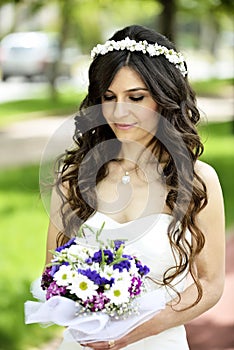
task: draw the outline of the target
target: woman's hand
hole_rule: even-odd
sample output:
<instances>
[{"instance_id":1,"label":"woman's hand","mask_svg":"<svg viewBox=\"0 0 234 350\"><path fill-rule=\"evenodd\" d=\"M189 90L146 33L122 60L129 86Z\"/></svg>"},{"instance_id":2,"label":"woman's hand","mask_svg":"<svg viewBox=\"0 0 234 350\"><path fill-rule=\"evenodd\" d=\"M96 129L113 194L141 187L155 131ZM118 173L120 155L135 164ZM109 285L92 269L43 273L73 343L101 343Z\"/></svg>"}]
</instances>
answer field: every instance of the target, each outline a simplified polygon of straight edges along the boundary
<instances>
[{"instance_id":1,"label":"woman's hand","mask_svg":"<svg viewBox=\"0 0 234 350\"><path fill-rule=\"evenodd\" d=\"M155 334L156 328L154 318L155 320L155 315L154 317L138 326L131 331L120 338L115 340L114 339L109 341L101 341L90 343L82 343L81 345L89 348L95 350L107 350L109 349L114 350L118 350L123 349L129 345L138 341L142 339L146 338ZM159 312L156 316L160 314Z\"/></svg>"},{"instance_id":2,"label":"woman's hand","mask_svg":"<svg viewBox=\"0 0 234 350\"><path fill-rule=\"evenodd\" d=\"M90 343L81 344L81 345L89 348L95 350L109 350L107 349L118 350L122 349L128 344L124 344L123 340L119 339L120 340L115 340L105 341Z\"/></svg>"}]
</instances>

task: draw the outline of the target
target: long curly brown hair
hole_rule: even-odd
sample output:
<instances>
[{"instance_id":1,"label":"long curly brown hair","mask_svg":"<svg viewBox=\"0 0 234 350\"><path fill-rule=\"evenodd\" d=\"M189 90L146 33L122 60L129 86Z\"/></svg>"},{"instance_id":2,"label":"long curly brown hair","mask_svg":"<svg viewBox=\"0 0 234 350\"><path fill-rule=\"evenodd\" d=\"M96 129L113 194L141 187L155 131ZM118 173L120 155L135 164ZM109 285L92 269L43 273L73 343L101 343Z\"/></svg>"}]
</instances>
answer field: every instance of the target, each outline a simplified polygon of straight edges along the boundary
<instances>
[{"instance_id":1,"label":"long curly brown hair","mask_svg":"<svg viewBox=\"0 0 234 350\"><path fill-rule=\"evenodd\" d=\"M63 200L63 204L61 209L64 229L58 236L58 246L64 243L77 232L77 228L93 214L97 208L97 200L95 190L97 184L108 175L108 163L112 160L116 160L121 147L121 144L103 117L101 106L101 100L116 74L124 66L128 66L139 74L158 106L158 112L161 116L156 135L151 140L149 145L162 167L168 191L166 203L172 212L173 219L168 229L168 235L174 255L178 256L176 264L164 273L163 285L171 286L175 277L189 270L198 291L197 298L192 305L197 304L202 296L202 288L195 270L195 259L202 249L205 242L204 236L196 223L196 215L207 205L207 197L205 184L195 171L195 162L203 151L203 146L197 132L196 125L199 121L200 117L196 104L195 95L188 82L175 65L171 63L163 56L151 57L140 52L129 52L123 50L110 52L104 55L97 56L91 64L89 71L89 85L88 94L81 104L79 113L75 118L75 128L74 139L76 147L71 150L67 150L58 173L57 188ZM137 25L133 25L116 32L110 40L118 41L128 37L137 41L146 40L150 43L156 43L175 50L174 45L166 38L153 30ZM186 233L188 229L191 233L191 241L187 239ZM61 190L61 184L66 188L65 192ZM111 148L107 141L111 140Z\"/></svg>"}]
</instances>

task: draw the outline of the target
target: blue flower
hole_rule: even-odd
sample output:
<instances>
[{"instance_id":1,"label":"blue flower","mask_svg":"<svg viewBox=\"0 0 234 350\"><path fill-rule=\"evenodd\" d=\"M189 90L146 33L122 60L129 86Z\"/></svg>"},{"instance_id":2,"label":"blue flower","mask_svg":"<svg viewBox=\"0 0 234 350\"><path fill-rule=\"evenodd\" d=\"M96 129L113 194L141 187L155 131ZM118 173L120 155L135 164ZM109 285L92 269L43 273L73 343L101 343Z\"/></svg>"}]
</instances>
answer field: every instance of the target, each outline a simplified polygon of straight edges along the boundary
<instances>
[{"instance_id":1,"label":"blue flower","mask_svg":"<svg viewBox=\"0 0 234 350\"><path fill-rule=\"evenodd\" d=\"M59 269L62 265L67 265L68 267L69 263L68 262L64 262L61 264L57 264L52 266L51 269L50 274L53 278L54 275Z\"/></svg>"},{"instance_id":2,"label":"blue flower","mask_svg":"<svg viewBox=\"0 0 234 350\"><path fill-rule=\"evenodd\" d=\"M85 270L79 269L78 268L78 273L79 273L87 277L88 278L97 285L101 286L104 285L109 284L111 287L114 282L114 278L112 278L109 280L105 278L100 276L100 275L97 271L89 269L83 269Z\"/></svg>"},{"instance_id":3,"label":"blue flower","mask_svg":"<svg viewBox=\"0 0 234 350\"><path fill-rule=\"evenodd\" d=\"M76 237L74 237L71 239L66 243L62 246L58 247L55 249L57 252L61 252L63 249L68 248L71 246L76 244L75 239L76 241Z\"/></svg>"},{"instance_id":4,"label":"blue flower","mask_svg":"<svg viewBox=\"0 0 234 350\"><path fill-rule=\"evenodd\" d=\"M92 258L92 261L95 262L100 263L102 260L102 254L100 249L99 251L95 252Z\"/></svg>"},{"instance_id":5,"label":"blue flower","mask_svg":"<svg viewBox=\"0 0 234 350\"><path fill-rule=\"evenodd\" d=\"M122 245L124 245L124 241L119 240L115 240L114 243L116 252L120 247Z\"/></svg>"},{"instance_id":6,"label":"blue flower","mask_svg":"<svg viewBox=\"0 0 234 350\"><path fill-rule=\"evenodd\" d=\"M113 265L113 269L117 269L120 271L118 272L123 272L123 271L125 268L128 272L131 267L131 264L129 260L125 260L123 261L122 261Z\"/></svg>"},{"instance_id":7,"label":"blue flower","mask_svg":"<svg viewBox=\"0 0 234 350\"><path fill-rule=\"evenodd\" d=\"M87 258L85 261L88 265L92 265L93 260L92 259L91 257Z\"/></svg>"},{"instance_id":8,"label":"blue flower","mask_svg":"<svg viewBox=\"0 0 234 350\"><path fill-rule=\"evenodd\" d=\"M103 252L105 257L105 261L107 264L111 264L109 263L113 262L113 253L109 250L108 249L104 249ZM102 260L102 251L100 250L96 252L95 252L92 258L92 261L98 263L100 263Z\"/></svg>"},{"instance_id":9,"label":"blue flower","mask_svg":"<svg viewBox=\"0 0 234 350\"><path fill-rule=\"evenodd\" d=\"M140 263L142 262L137 261L136 264L137 269L138 267L138 271L141 276L146 275L150 272L150 270L145 264L144 266Z\"/></svg>"},{"instance_id":10,"label":"blue flower","mask_svg":"<svg viewBox=\"0 0 234 350\"><path fill-rule=\"evenodd\" d=\"M127 258L129 260L133 260L132 256L131 255L123 254L122 256L123 258Z\"/></svg>"},{"instance_id":11,"label":"blue flower","mask_svg":"<svg viewBox=\"0 0 234 350\"><path fill-rule=\"evenodd\" d=\"M50 275L53 277L55 273L59 270L60 265L53 265L50 272Z\"/></svg>"}]
</instances>

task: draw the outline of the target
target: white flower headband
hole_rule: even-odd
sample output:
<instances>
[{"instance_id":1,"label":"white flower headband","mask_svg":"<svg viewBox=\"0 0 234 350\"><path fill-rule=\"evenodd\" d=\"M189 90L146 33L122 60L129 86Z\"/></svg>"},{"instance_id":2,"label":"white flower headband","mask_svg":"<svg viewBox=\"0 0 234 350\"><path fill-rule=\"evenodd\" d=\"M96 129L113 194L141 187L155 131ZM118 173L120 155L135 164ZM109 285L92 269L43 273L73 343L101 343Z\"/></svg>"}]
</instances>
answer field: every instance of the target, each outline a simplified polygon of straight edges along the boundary
<instances>
[{"instance_id":1,"label":"white flower headband","mask_svg":"<svg viewBox=\"0 0 234 350\"><path fill-rule=\"evenodd\" d=\"M92 49L91 54L92 59L99 55L104 55L114 50L118 51L123 50L127 50L132 52L136 51L141 52L145 54L148 53L150 57L156 56L163 55L168 61L176 66L181 72L184 77L188 74L185 65L185 61L183 56L180 52L176 52L176 51L172 49L168 49L167 47L156 44L158 43L153 44L149 44L146 40L137 42L135 40L131 40L128 36L126 38L120 41L109 40L103 45L99 44Z\"/></svg>"}]
</instances>

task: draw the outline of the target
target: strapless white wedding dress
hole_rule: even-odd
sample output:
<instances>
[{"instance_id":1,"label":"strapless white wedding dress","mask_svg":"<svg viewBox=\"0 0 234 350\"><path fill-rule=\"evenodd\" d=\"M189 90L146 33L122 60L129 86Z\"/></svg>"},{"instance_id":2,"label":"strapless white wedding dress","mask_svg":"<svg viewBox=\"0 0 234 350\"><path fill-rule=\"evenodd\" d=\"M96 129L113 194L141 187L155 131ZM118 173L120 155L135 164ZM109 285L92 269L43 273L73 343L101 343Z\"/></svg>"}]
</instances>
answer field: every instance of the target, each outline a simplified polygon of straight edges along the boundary
<instances>
[{"instance_id":1,"label":"strapless white wedding dress","mask_svg":"<svg viewBox=\"0 0 234 350\"><path fill-rule=\"evenodd\" d=\"M101 224L105 222L102 238L117 239L127 239L127 244L130 250L136 252L143 262L150 267L150 276L158 280L162 280L163 273L170 267L174 266L175 262L168 239L167 233L168 227L172 219L171 215L163 214L154 214L141 218L135 220L128 223L121 224L103 214L97 211L92 217L88 219L86 223L93 228L100 228ZM130 345L124 349L129 350L187 350L189 349L184 326L178 326L165 331L158 335L149 337L145 339ZM64 342L60 345L59 350L83 350L85 348L74 342ZM179 292L184 290L186 283L186 276L180 276L174 284ZM176 295L170 290L165 290L166 301L170 300ZM157 284L153 283L153 288L158 288ZM113 339L115 338L113 334Z\"/></svg>"}]
</instances>

